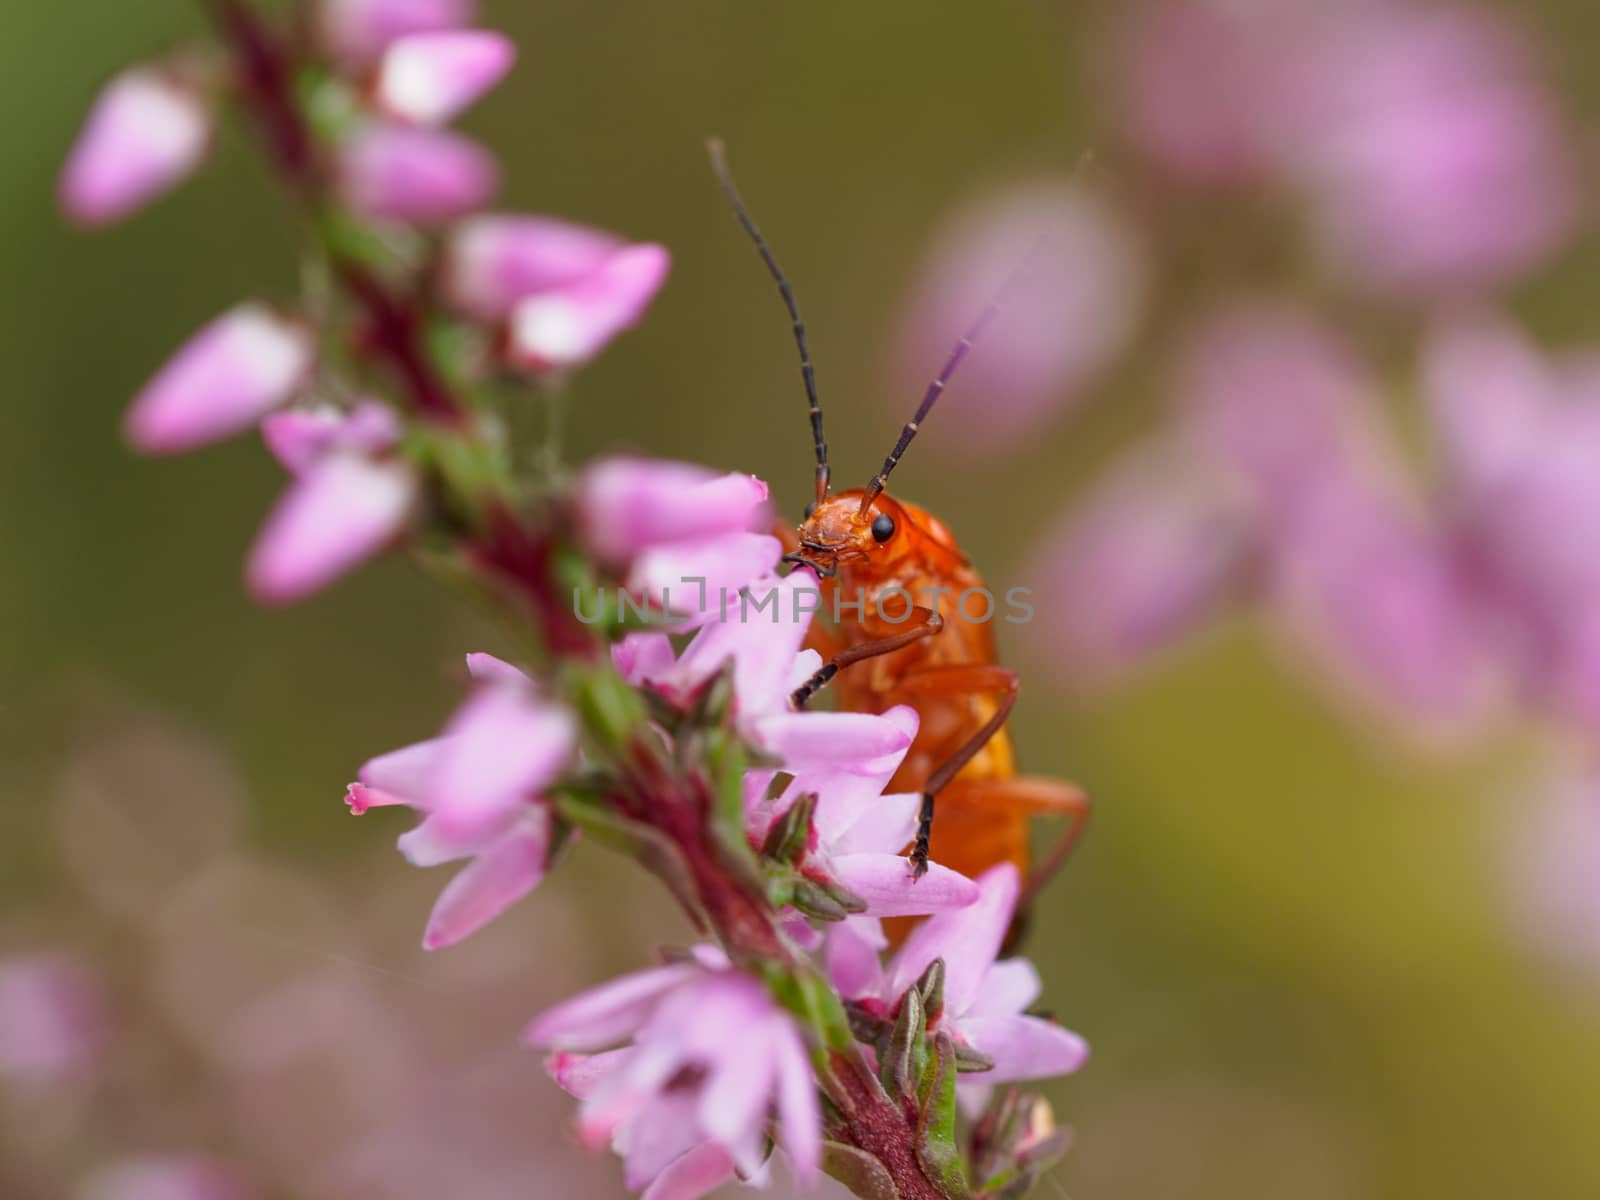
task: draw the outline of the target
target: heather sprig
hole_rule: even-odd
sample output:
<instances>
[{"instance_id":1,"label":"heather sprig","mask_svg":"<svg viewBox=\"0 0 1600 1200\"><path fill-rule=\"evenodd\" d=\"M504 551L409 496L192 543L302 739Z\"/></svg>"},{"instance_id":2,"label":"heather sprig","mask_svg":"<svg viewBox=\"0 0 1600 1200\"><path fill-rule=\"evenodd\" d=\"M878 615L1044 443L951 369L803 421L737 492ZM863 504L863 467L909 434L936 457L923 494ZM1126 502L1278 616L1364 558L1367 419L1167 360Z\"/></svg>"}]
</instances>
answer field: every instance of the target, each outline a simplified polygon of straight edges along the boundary
<instances>
[{"instance_id":1,"label":"heather sprig","mask_svg":"<svg viewBox=\"0 0 1600 1200\"><path fill-rule=\"evenodd\" d=\"M882 794L916 735L916 713L795 712L788 696L819 664L805 643L817 584L808 571L776 576L780 552L761 480L682 464L613 457L575 470L512 443L508 405L557 404L569 377L641 318L669 271L667 251L555 217L490 213L499 175L491 152L446 126L511 68L515 50L502 35L472 28L465 0L327 0L283 21L242 0L213 0L213 38L116 78L97 102L60 181L64 211L85 226L119 221L200 166L225 111L251 129L297 215L308 265L306 295L242 303L197 332L136 397L125 426L133 448L152 455L188 451L256 427L290 481L247 556L246 586L263 603L297 602L381 551L406 548L437 577L503 615L517 662L469 654L467 695L439 735L367 760L346 795L353 813L400 805L420 814L399 848L418 867L464 862L441 892L423 937L430 950L462 941L535 889L576 837L611 846L656 874L680 901L702 940L659 965L587 991L535 1019L526 1040L552 1051L551 1073L580 1100L580 1136L622 1154L628 1184L659 1198L697 1196L734 1177L761 1185L775 1146L802 1185L826 1170L864 1196L905 1200L1020 1195L1065 1145L1042 1098L1005 1090L968 1138L958 1131L958 1079L1001 1083L1076 1070L1083 1043L1045 1018L1028 1016L1038 977L1020 960L993 963L1018 893L1015 874L972 881L937 864L919 881L899 856L912 831L917 798ZM886 965L879 962L876 917L936 915ZM728 597L763 596L754 617Z\"/></svg>"}]
</instances>

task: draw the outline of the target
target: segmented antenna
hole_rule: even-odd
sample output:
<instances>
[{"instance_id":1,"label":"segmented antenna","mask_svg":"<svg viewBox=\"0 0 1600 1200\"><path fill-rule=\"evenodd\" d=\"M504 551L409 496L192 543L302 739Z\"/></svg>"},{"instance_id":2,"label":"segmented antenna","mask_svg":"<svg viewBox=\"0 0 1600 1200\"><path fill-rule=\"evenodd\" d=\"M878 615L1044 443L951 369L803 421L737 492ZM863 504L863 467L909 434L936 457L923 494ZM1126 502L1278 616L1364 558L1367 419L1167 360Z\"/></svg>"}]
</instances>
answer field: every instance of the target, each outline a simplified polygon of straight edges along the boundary
<instances>
[{"instance_id":1,"label":"segmented antenna","mask_svg":"<svg viewBox=\"0 0 1600 1200\"><path fill-rule=\"evenodd\" d=\"M918 432L922 422L930 413L951 378L976 341L1001 309L1001 299L1020 270L1021 266L1003 283L972 325L963 335L937 376L929 386L911 421L904 426L898 440L879 471L865 490L859 511L864 516L883 489L889 476Z\"/></svg>"},{"instance_id":2,"label":"segmented antenna","mask_svg":"<svg viewBox=\"0 0 1600 1200\"><path fill-rule=\"evenodd\" d=\"M720 139L710 139L707 144L714 172L739 222L754 244L776 285L792 321L793 333L800 359L802 376L807 397L816 458L816 500L819 504L827 496L830 478L827 448L823 430L822 413L804 325L790 284L739 194L727 162L724 146Z\"/></svg>"}]
</instances>

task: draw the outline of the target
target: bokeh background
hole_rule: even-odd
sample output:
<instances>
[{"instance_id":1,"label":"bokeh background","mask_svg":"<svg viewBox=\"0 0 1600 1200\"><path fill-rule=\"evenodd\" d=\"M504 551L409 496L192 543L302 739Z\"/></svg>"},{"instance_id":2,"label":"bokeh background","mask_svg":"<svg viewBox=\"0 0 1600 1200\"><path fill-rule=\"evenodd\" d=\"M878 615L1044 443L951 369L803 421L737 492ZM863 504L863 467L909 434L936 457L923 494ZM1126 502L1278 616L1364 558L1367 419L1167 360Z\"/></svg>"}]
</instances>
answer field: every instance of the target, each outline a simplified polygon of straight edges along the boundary
<instances>
[{"instance_id":1,"label":"bokeh background","mask_svg":"<svg viewBox=\"0 0 1600 1200\"><path fill-rule=\"evenodd\" d=\"M65 229L53 207L54 174L94 89L113 71L190 33L199 19L185 0L12 3L0 49L0 380L0 1196L109 1195L130 1162L190 1155L197 1179L225 1163L263 1197L621 1196L614 1163L586 1159L566 1134L567 1104L515 1037L528 1014L685 934L646 881L587 847L535 897L468 944L430 957L416 947L437 879L399 861L384 814L350 822L340 788L365 756L431 732L453 703L458 656L495 638L402 561L385 561L301 608L267 613L243 597L238 568L278 472L249 440L159 464L130 456L117 436L124 403L171 347L242 293L295 286L291 231L268 181L237 135L224 139L217 169L122 230L89 238ZM1014 729L1028 769L1083 781L1099 802L1090 838L1038 910L1033 946L1053 1008L1095 1047L1089 1068L1049 1089L1078 1146L1043 1192L1085 1199L1590 1197L1600 1193L1600 956L1555 955L1526 919L1517 865L1547 755L1540 730L1510 726L1444 753L1421 751L1286 667L1260 622L1242 613L1115 689L1075 690L1070 667L1003 629L1026 682ZM581 377L571 423L574 455L624 447L757 472L797 511L811 479L804 416L782 311L711 182L701 142L719 133L803 300L825 397L837 478L866 480L914 401L894 365L899 326L935 234L955 207L1020 178L1061 176L1115 124L1102 53L1119 9L1041 0L631 4L488 0L484 19L518 36L520 69L465 122L503 156L506 207L565 215L671 246L676 270L648 320ZM1059 511L1154 418L1156 384L1136 363L1098 379L1063 417L999 454L967 454L960 438L925 439L900 467L897 490L945 517L995 585L1010 585ZM1576 0L1514 5L1582 142L1600 114L1600 78L1587 68L1600 14ZM1514 299L1551 336L1583 338L1600 310L1600 252L1582 236ZM956 387L951 407L984 401Z\"/></svg>"}]
</instances>

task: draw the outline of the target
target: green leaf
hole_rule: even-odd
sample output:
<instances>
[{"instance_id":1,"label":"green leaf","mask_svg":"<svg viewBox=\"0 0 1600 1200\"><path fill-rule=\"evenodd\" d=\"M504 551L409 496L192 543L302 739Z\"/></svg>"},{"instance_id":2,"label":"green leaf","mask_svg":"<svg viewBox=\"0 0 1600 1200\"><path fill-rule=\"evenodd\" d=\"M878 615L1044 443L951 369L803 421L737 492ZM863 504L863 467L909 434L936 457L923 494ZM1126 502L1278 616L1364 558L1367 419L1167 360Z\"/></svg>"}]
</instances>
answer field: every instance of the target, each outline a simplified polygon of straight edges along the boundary
<instances>
[{"instance_id":1,"label":"green leaf","mask_svg":"<svg viewBox=\"0 0 1600 1200\"><path fill-rule=\"evenodd\" d=\"M846 1186L856 1196L868 1200L900 1200L900 1194L886 1168L875 1158L863 1150L837 1142L824 1141L822 1167L831 1176Z\"/></svg>"},{"instance_id":2,"label":"green leaf","mask_svg":"<svg viewBox=\"0 0 1600 1200\"><path fill-rule=\"evenodd\" d=\"M970 1193L963 1168L962 1155L956 1141L956 1071L954 1044L949 1034L939 1033L933 1038L933 1050L918 1082L918 1155L925 1171L941 1184L950 1200L970 1200ZM908 991L908 998L918 993Z\"/></svg>"},{"instance_id":3,"label":"green leaf","mask_svg":"<svg viewBox=\"0 0 1600 1200\"><path fill-rule=\"evenodd\" d=\"M907 991L902 999L895 1022L887 1037L878 1045L879 1079L891 1097L900 1100L915 1094L919 1078L926 1068L927 1058L924 1042L925 1020L919 992L914 988Z\"/></svg>"}]
</instances>

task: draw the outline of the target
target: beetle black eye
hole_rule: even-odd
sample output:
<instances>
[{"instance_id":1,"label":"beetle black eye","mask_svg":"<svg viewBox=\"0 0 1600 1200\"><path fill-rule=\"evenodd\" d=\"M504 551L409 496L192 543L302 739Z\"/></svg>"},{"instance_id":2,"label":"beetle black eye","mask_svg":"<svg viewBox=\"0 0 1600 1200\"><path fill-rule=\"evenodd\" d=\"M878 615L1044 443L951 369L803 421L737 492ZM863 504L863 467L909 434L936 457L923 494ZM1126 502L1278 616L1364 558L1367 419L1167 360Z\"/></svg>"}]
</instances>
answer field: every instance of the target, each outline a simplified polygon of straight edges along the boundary
<instances>
[{"instance_id":1,"label":"beetle black eye","mask_svg":"<svg viewBox=\"0 0 1600 1200\"><path fill-rule=\"evenodd\" d=\"M871 526L871 534L878 543L885 543L894 535L896 527L893 518L886 513L880 513L874 520Z\"/></svg>"},{"instance_id":2,"label":"beetle black eye","mask_svg":"<svg viewBox=\"0 0 1600 1200\"><path fill-rule=\"evenodd\" d=\"M816 506L814 502L809 502L806 506L803 512L803 520L810 520L814 514Z\"/></svg>"}]
</instances>

